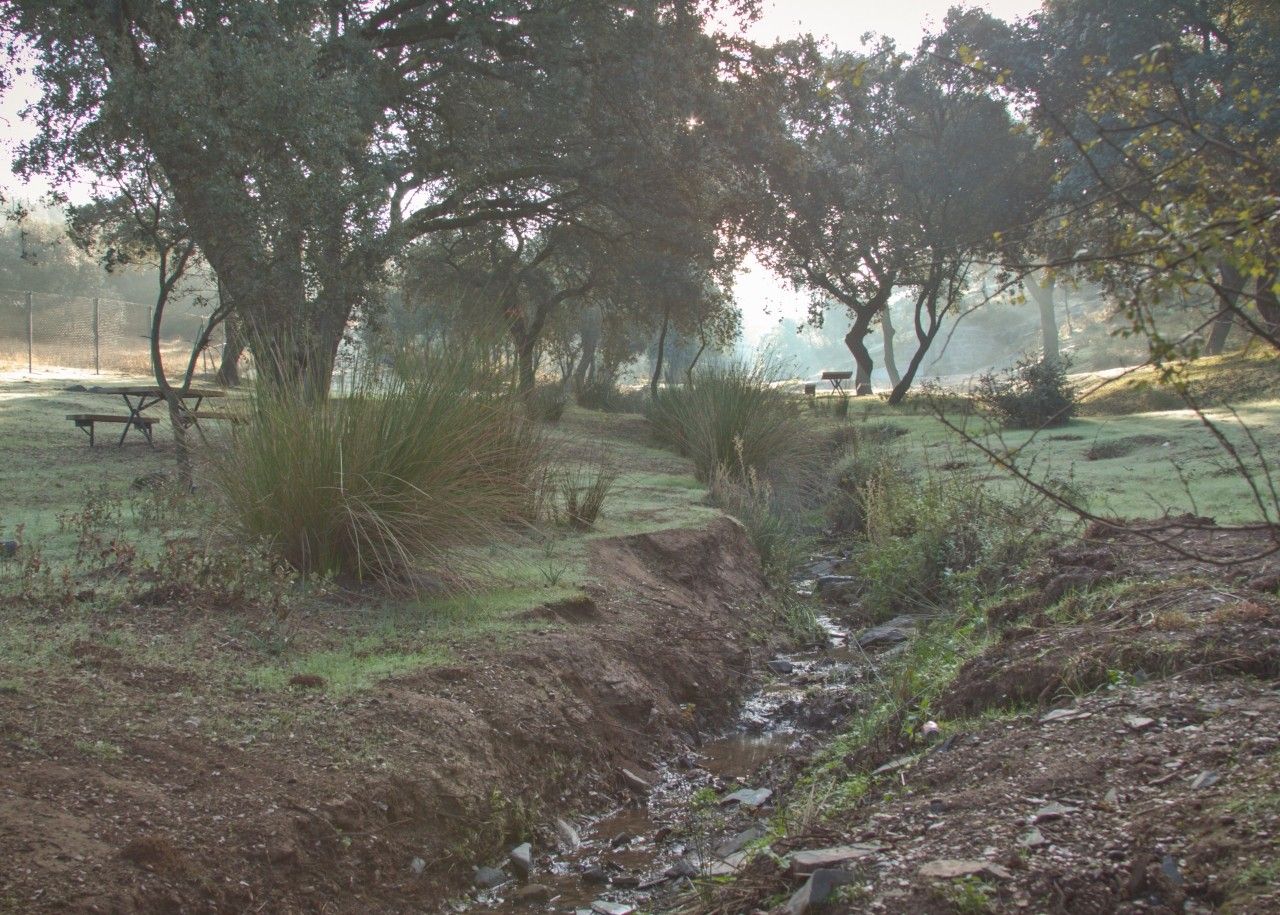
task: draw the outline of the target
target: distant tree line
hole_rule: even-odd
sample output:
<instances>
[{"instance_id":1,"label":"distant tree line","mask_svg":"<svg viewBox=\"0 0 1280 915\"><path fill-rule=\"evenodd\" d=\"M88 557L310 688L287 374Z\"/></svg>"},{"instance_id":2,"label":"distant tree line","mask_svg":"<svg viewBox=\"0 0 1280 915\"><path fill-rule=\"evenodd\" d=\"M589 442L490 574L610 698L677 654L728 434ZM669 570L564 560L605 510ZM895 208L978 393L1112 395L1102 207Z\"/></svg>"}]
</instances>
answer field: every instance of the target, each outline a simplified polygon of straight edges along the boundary
<instances>
[{"instance_id":1,"label":"distant tree line","mask_svg":"<svg viewBox=\"0 0 1280 915\"><path fill-rule=\"evenodd\" d=\"M871 390L875 330L894 402L904 397L954 323L992 300L1031 300L1040 318L1043 359L1059 360L1057 289L1087 282L1103 289L1158 357L1220 350L1232 327L1280 346L1276 85L1280 85L1280 12L1267 1L1056 0L1025 20L1009 24L980 11L955 11L916 50L902 51L884 39L856 53L805 37L764 47L712 28L728 13L751 15L751 4L506 0L463 5L422 0L298 0L285 4L207 0L0 0L10 66L29 65L44 94L31 113L39 131L16 158L20 174L91 178L93 199L67 205L70 239L112 269L146 264L157 270L157 311L195 268L215 275L234 350L248 346L261 374L325 397L340 343L359 325L421 340L492 334L525 397L548 364L572 387L614 383L625 362L650 354L650 388L678 378L739 333L731 279L747 251L810 297L812 325L837 322L862 394Z\"/></svg>"}]
</instances>

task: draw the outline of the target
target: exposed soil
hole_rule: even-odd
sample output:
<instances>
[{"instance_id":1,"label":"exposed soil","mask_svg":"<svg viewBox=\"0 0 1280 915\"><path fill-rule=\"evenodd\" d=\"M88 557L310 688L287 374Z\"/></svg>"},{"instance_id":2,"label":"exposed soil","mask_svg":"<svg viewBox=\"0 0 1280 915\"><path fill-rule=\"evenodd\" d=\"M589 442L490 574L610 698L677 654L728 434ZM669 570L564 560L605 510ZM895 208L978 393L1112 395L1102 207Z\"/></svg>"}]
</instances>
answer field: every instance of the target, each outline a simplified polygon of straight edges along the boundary
<instances>
[{"instance_id":1,"label":"exposed soil","mask_svg":"<svg viewBox=\"0 0 1280 915\"><path fill-rule=\"evenodd\" d=\"M516 650L463 649L464 663L393 677L352 696L334 696L301 681L286 693L248 689L212 698L189 672L162 664L137 664L89 638L73 649L82 677L12 671L23 685L0 696L0 910L28 912L390 912L434 910L512 840L546 825L552 817L628 796L620 768L644 772L698 729L713 729L728 718L752 671L752 629L762 588L756 556L739 525L725 518L706 527L597 541L590 573L601 585L585 599L537 610L556 627L529 635ZM268 717L278 725L243 739L238 724Z\"/></svg>"},{"instance_id":2,"label":"exposed soil","mask_svg":"<svg viewBox=\"0 0 1280 915\"><path fill-rule=\"evenodd\" d=\"M882 847L852 867L853 881L830 911L913 913L1035 912L1068 913L1280 912L1280 690L1279 565L1269 532L1215 527L1209 520L1189 517L1091 536L1048 557L1027 575L1025 593L992 613L1005 635L963 667L932 714L954 731L944 741L898 726L844 760L850 775L875 772L861 801L772 846L773 855L753 857L734 884L693 908L704 913L775 912L800 884L776 862L795 850L874 842ZM1180 555L1143 537L1154 532L1189 555Z\"/></svg>"}]
</instances>

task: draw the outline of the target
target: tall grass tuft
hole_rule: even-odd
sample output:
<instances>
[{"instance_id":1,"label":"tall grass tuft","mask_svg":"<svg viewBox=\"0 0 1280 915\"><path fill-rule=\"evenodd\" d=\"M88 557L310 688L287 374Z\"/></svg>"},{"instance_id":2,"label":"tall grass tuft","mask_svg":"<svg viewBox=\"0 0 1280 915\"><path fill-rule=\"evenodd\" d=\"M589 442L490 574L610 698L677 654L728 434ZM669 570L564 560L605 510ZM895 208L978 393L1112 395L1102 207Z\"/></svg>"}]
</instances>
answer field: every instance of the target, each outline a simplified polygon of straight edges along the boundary
<instances>
[{"instance_id":1,"label":"tall grass tuft","mask_svg":"<svg viewBox=\"0 0 1280 915\"><path fill-rule=\"evenodd\" d=\"M592 467L577 467L563 472L558 479L558 500L555 512L557 522L584 531L594 526L618 477L618 471L602 460Z\"/></svg>"},{"instance_id":2,"label":"tall grass tuft","mask_svg":"<svg viewBox=\"0 0 1280 915\"><path fill-rule=\"evenodd\" d=\"M513 398L494 388L468 355L435 353L389 372L367 366L356 374L347 396L318 400L290 387L258 385L243 423L234 428L225 451L215 462L216 477L233 523L244 536L267 541L291 566L305 574L404 584L417 572L444 574L452 550L491 539L506 522L529 512L531 487L543 463L543 442Z\"/></svg>"},{"instance_id":3,"label":"tall grass tuft","mask_svg":"<svg viewBox=\"0 0 1280 915\"><path fill-rule=\"evenodd\" d=\"M733 468L744 474L751 471L768 476L804 451L807 436L795 402L772 383L775 373L767 366L737 363L706 368L696 372L688 384L660 390L649 405L648 417L658 435L692 460L699 478L706 482L725 468Z\"/></svg>"}]
</instances>

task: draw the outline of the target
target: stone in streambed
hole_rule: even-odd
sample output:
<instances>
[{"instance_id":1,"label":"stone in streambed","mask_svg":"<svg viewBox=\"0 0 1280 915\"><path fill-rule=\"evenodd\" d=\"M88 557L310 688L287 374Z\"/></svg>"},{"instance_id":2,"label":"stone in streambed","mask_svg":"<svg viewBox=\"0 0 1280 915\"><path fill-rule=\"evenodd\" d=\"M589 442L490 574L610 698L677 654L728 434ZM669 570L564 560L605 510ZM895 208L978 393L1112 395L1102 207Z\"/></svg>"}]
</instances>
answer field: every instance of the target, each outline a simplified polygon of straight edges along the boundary
<instances>
[{"instance_id":1,"label":"stone in streambed","mask_svg":"<svg viewBox=\"0 0 1280 915\"><path fill-rule=\"evenodd\" d=\"M680 857L674 861L670 867L666 870L666 876L673 878L679 878L684 877L692 879L699 876L699 871L696 865L686 857Z\"/></svg>"},{"instance_id":2,"label":"stone in streambed","mask_svg":"<svg viewBox=\"0 0 1280 915\"><path fill-rule=\"evenodd\" d=\"M779 675L786 675L794 672L794 664L786 659L775 659L767 662L767 666L772 673Z\"/></svg>"},{"instance_id":3,"label":"stone in streambed","mask_svg":"<svg viewBox=\"0 0 1280 915\"><path fill-rule=\"evenodd\" d=\"M715 848L715 854L721 858L726 858L741 851L748 844L761 838L766 834L764 829L757 827L751 827L724 841Z\"/></svg>"},{"instance_id":4,"label":"stone in streambed","mask_svg":"<svg viewBox=\"0 0 1280 915\"><path fill-rule=\"evenodd\" d=\"M1012 875L1006 868L988 861L969 859L938 859L922 865L918 871L920 877L931 878L952 879L983 875L1002 880L1012 880Z\"/></svg>"},{"instance_id":5,"label":"stone in streambed","mask_svg":"<svg viewBox=\"0 0 1280 915\"><path fill-rule=\"evenodd\" d=\"M884 624L865 629L857 635L855 641L859 647L866 648L875 646L892 645L904 642L911 638L915 633L916 621L909 617L898 617Z\"/></svg>"},{"instance_id":6,"label":"stone in streambed","mask_svg":"<svg viewBox=\"0 0 1280 915\"><path fill-rule=\"evenodd\" d=\"M791 897L782 910L787 915L805 915L816 907L828 901L835 889L852 881L852 875L846 871L837 869L820 869L812 873L805 882Z\"/></svg>"},{"instance_id":7,"label":"stone in streambed","mask_svg":"<svg viewBox=\"0 0 1280 915\"><path fill-rule=\"evenodd\" d=\"M513 868L521 879L527 879L533 870L532 859L532 851L530 843L524 843L510 850L509 861Z\"/></svg>"},{"instance_id":8,"label":"stone in streambed","mask_svg":"<svg viewBox=\"0 0 1280 915\"><path fill-rule=\"evenodd\" d=\"M482 889L491 889L507 881L509 878L502 870L486 866L475 868L474 881L476 886Z\"/></svg>"},{"instance_id":9,"label":"stone in streambed","mask_svg":"<svg viewBox=\"0 0 1280 915\"><path fill-rule=\"evenodd\" d=\"M621 778L628 788L637 793L643 795L648 795L652 790L652 786L649 781L629 769L623 768L620 771Z\"/></svg>"},{"instance_id":10,"label":"stone in streambed","mask_svg":"<svg viewBox=\"0 0 1280 915\"><path fill-rule=\"evenodd\" d=\"M561 849L566 852L571 852L579 848L581 844L581 838L579 833L567 820L558 817L553 821Z\"/></svg>"},{"instance_id":11,"label":"stone in streambed","mask_svg":"<svg viewBox=\"0 0 1280 915\"><path fill-rule=\"evenodd\" d=\"M720 802L721 805L729 805L735 803L747 808L758 808L768 801L772 794L772 790L767 788L757 789L744 788L736 791L722 798Z\"/></svg>"},{"instance_id":12,"label":"stone in streambed","mask_svg":"<svg viewBox=\"0 0 1280 915\"><path fill-rule=\"evenodd\" d=\"M791 855L789 861L789 872L795 876L804 876L820 870L841 868L845 865L878 853L882 849L878 843L860 843L856 844L796 852Z\"/></svg>"},{"instance_id":13,"label":"stone in streambed","mask_svg":"<svg viewBox=\"0 0 1280 915\"><path fill-rule=\"evenodd\" d=\"M595 900L591 906L591 911L600 915L631 915L636 911L633 906L606 900Z\"/></svg>"}]
</instances>

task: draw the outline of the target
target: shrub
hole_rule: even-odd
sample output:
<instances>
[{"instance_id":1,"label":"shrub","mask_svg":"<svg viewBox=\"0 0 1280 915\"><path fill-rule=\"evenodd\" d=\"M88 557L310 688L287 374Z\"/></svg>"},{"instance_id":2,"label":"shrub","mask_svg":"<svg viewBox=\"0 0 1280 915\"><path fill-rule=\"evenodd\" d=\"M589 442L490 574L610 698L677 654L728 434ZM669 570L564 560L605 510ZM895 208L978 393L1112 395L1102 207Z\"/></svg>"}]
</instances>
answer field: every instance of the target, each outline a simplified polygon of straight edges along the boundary
<instances>
[{"instance_id":1,"label":"shrub","mask_svg":"<svg viewBox=\"0 0 1280 915\"><path fill-rule=\"evenodd\" d=\"M215 475L234 526L248 539L265 541L300 573L403 582L413 570L444 572L446 558L454 548L490 539L503 522L528 512L533 480L542 461L542 441L511 398L485 388L467 356L438 354L392 374L360 371L349 396L317 401L292 388L261 385L253 394L245 422L232 430L225 452L215 459Z\"/></svg>"},{"instance_id":2,"label":"shrub","mask_svg":"<svg viewBox=\"0 0 1280 915\"><path fill-rule=\"evenodd\" d=\"M863 422L840 429L839 442L843 442L844 450L836 459L830 475L829 494L826 507L826 520L831 530L841 534L861 534L866 532L868 493L884 489L893 479L905 486L912 482L899 468L903 465L890 443L908 430L886 423L869 423Z\"/></svg>"},{"instance_id":3,"label":"shrub","mask_svg":"<svg viewBox=\"0 0 1280 915\"><path fill-rule=\"evenodd\" d=\"M590 468L578 467L564 472L558 479L558 502L555 511L557 521L579 529L587 529L594 525L618 476L617 471L603 463Z\"/></svg>"},{"instance_id":4,"label":"shrub","mask_svg":"<svg viewBox=\"0 0 1280 915\"><path fill-rule=\"evenodd\" d=\"M621 390L609 380L599 379L585 382L576 392L576 401L579 406L591 410L616 413L643 413L646 405L645 391L641 390Z\"/></svg>"},{"instance_id":5,"label":"shrub","mask_svg":"<svg viewBox=\"0 0 1280 915\"><path fill-rule=\"evenodd\" d=\"M722 465L710 479L710 493L712 502L742 523L760 555L762 568L768 580L775 585L782 585L807 554L809 541L796 521L796 513L780 503L775 489L753 469L742 471Z\"/></svg>"},{"instance_id":6,"label":"shrub","mask_svg":"<svg viewBox=\"0 0 1280 915\"><path fill-rule=\"evenodd\" d=\"M1041 428L1065 425L1074 415L1076 407L1074 391L1067 378L1069 363L1066 359L1045 361L1028 359L1018 362L1015 367L999 374L988 373L980 377L974 392L975 398L990 411L1001 425L1007 428Z\"/></svg>"},{"instance_id":7,"label":"shrub","mask_svg":"<svg viewBox=\"0 0 1280 915\"><path fill-rule=\"evenodd\" d=\"M533 393L528 405L528 411L531 418L541 422L555 423L560 421L567 406L567 397L562 385L545 385L537 388Z\"/></svg>"},{"instance_id":8,"label":"shrub","mask_svg":"<svg viewBox=\"0 0 1280 915\"><path fill-rule=\"evenodd\" d=\"M1007 501L993 497L965 473L930 476L920 481L902 479L890 466L874 478L866 494L865 535L856 549L859 576L866 582L861 602L874 618L886 618L902 612L953 610L995 589L1031 556L1042 534L1051 529L1052 504L1030 489L1019 498Z\"/></svg>"},{"instance_id":9,"label":"shrub","mask_svg":"<svg viewBox=\"0 0 1280 915\"><path fill-rule=\"evenodd\" d=\"M735 471L744 476L749 470L767 476L806 451L806 431L795 402L773 384L773 372L766 366L729 365L705 368L695 373L689 384L660 390L650 403L647 415L658 436L692 459L699 478L708 482L716 472Z\"/></svg>"}]
</instances>

